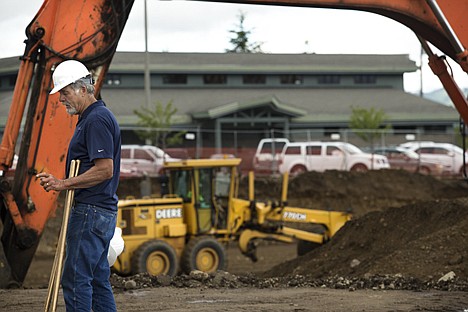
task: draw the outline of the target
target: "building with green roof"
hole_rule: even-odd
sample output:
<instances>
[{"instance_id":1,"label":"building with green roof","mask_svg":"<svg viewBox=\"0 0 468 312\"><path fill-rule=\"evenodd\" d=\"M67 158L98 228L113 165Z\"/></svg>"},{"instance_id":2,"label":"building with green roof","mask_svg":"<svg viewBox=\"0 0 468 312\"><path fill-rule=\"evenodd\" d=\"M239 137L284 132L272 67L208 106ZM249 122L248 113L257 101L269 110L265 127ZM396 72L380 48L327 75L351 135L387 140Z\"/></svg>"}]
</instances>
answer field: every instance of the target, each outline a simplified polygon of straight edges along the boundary
<instances>
[{"instance_id":1,"label":"building with green roof","mask_svg":"<svg viewBox=\"0 0 468 312\"><path fill-rule=\"evenodd\" d=\"M349 129L349 119L353 107L382 109L388 117L387 121L395 132L430 134L436 131L442 133L452 132L457 127L459 118L456 109L404 92L403 84L404 74L418 70L416 64L405 55L276 54L251 53L152 53L148 55L151 86L151 102L171 103L177 110L171 126L176 131L194 132L198 146L218 148L224 146L255 147L260 139L271 135L303 140L305 132L314 133L314 139L329 139L330 134ZM114 57L100 95L117 117L122 129L123 143L142 143L133 130L137 129L138 118L133 111L146 105L146 97L144 88L145 52L117 52ZM19 64L19 58L0 59L0 129L4 129ZM196 144L185 141L184 145Z\"/></svg>"}]
</instances>

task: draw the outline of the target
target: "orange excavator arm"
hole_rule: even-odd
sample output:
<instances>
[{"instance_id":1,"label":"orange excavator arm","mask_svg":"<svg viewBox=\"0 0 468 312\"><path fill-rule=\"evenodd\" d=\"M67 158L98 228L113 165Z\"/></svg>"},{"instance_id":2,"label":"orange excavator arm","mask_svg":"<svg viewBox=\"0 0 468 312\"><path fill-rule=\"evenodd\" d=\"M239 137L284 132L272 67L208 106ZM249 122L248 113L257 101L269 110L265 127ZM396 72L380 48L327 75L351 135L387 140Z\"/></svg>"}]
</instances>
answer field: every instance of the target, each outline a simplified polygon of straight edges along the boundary
<instances>
[{"instance_id":1,"label":"orange excavator arm","mask_svg":"<svg viewBox=\"0 0 468 312\"><path fill-rule=\"evenodd\" d=\"M0 176L0 215L3 225L2 242L7 260L11 267L11 279L19 283L23 281L48 218L55 213L57 194L44 192L35 178L36 173L44 171L50 172L59 177L64 175L64 165L68 143L73 132L76 120L66 115L56 95L48 96L52 85L51 76L54 67L63 60L72 58L82 61L92 72L97 82L96 91L98 95L134 0L46 0L26 30L27 38L25 52L21 59L21 63L10 112L0 149L0 168L4 173L11 166L21 124L25 120L19 155L19 161L13 182L8 181L4 176ZM430 49L428 42L457 62L464 71L468 72L467 54L468 32L465 20L468 15L468 1L464 0L269 0L227 1L210 1L222 2L361 10L386 16L407 26L415 32L429 56L430 67L440 79L464 121L468 124L468 105L464 96L449 73L444 57L435 55Z\"/></svg>"},{"instance_id":2,"label":"orange excavator arm","mask_svg":"<svg viewBox=\"0 0 468 312\"><path fill-rule=\"evenodd\" d=\"M11 271L3 274L9 274L10 281L22 283L29 267L47 220L54 215L57 203L58 192L45 193L34 176L40 172L49 172L58 177L64 177L67 148L77 121L76 117L70 117L58 100L58 95L49 95L52 86L51 75L56 65L66 59L77 59L83 62L92 72L97 82L95 93L99 94L102 83L114 54L129 13L133 4L133 0L99 0L85 1L63 0L45 0L40 10L26 29L27 38L25 51L22 57L9 116L0 148L0 170L6 171L11 166L19 133L24 122L17 168L12 182L4 177L0 177L0 209L3 227L2 240L3 250ZM3 277L0 283L8 279Z\"/></svg>"}]
</instances>

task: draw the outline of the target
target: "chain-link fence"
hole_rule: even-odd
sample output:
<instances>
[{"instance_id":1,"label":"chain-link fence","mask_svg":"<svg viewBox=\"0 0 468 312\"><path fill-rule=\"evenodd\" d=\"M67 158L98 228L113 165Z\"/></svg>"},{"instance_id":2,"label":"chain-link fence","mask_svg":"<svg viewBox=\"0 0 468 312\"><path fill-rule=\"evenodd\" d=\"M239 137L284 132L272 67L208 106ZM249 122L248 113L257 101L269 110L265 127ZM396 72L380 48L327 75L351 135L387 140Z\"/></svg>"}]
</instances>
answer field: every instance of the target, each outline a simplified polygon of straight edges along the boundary
<instances>
[{"instance_id":1,"label":"chain-link fence","mask_svg":"<svg viewBox=\"0 0 468 312\"><path fill-rule=\"evenodd\" d=\"M463 148L463 136L455 130L442 132L430 131L384 129L380 130L363 130L355 131L348 129L337 130L307 129L283 131L278 129L272 130L238 130L234 129L228 130L224 129L219 131L209 130L203 130L199 128L181 128L174 131L174 129L168 130L173 133L184 133L183 139L179 144L162 147L167 153L176 158L209 158L232 157L242 158L241 169L245 172L254 169L255 156L258 144L262 138L286 138L293 142L330 141L350 143L369 153L378 148L395 146L410 141L431 141L441 143L450 143ZM124 129L123 144L145 144L135 134L132 129ZM279 154L282 150L275 150L273 154ZM272 155L273 160L276 155Z\"/></svg>"}]
</instances>

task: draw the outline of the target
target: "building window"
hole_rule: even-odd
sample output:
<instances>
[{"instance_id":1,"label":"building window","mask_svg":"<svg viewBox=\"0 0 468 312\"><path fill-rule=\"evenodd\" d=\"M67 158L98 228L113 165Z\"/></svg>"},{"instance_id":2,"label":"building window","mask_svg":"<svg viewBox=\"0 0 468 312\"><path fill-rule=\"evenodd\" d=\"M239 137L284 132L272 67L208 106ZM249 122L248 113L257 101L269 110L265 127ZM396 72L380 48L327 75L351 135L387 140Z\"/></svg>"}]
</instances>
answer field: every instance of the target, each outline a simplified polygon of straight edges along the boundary
<instances>
[{"instance_id":1,"label":"building window","mask_svg":"<svg viewBox=\"0 0 468 312\"><path fill-rule=\"evenodd\" d=\"M17 78L17 75L12 75L10 76L9 77L9 85L11 86L15 86Z\"/></svg>"},{"instance_id":2,"label":"building window","mask_svg":"<svg viewBox=\"0 0 468 312\"><path fill-rule=\"evenodd\" d=\"M265 84L266 82L266 77L265 75L251 74L246 74L248 75L243 75L243 83L246 84Z\"/></svg>"},{"instance_id":3,"label":"building window","mask_svg":"<svg viewBox=\"0 0 468 312\"><path fill-rule=\"evenodd\" d=\"M427 125L423 127L424 131L424 133L428 134L433 133L439 133L447 131L446 126L440 125Z\"/></svg>"},{"instance_id":4,"label":"building window","mask_svg":"<svg viewBox=\"0 0 468 312\"><path fill-rule=\"evenodd\" d=\"M281 75L280 78L280 83L283 84L293 84L298 85L303 84L303 76L301 75Z\"/></svg>"},{"instance_id":5,"label":"building window","mask_svg":"<svg viewBox=\"0 0 468 312\"><path fill-rule=\"evenodd\" d=\"M377 78L375 75L356 75L358 76L354 76L354 83L357 84L376 84Z\"/></svg>"},{"instance_id":6,"label":"building window","mask_svg":"<svg viewBox=\"0 0 468 312\"><path fill-rule=\"evenodd\" d=\"M112 74L107 74L106 77L105 81L106 85L113 85L117 86L121 84L121 77L120 75Z\"/></svg>"},{"instance_id":7,"label":"building window","mask_svg":"<svg viewBox=\"0 0 468 312\"><path fill-rule=\"evenodd\" d=\"M162 75L163 83L164 84L187 84L187 75L185 74L165 74L167 75Z\"/></svg>"},{"instance_id":8,"label":"building window","mask_svg":"<svg viewBox=\"0 0 468 312\"><path fill-rule=\"evenodd\" d=\"M339 84L340 82L340 76L338 75L323 75L318 77L318 83L321 84Z\"/></svg>"},{"instance_id":9,"label":"building window","mask_svg":"<svg viewBox=\"0 0 468 312\"><path fill-rule=\"evenodd\" d=\"M203 77L204 84L226 84L227 82L227 76L223 74L204 74Z\"/></svg>"}]
</instances>

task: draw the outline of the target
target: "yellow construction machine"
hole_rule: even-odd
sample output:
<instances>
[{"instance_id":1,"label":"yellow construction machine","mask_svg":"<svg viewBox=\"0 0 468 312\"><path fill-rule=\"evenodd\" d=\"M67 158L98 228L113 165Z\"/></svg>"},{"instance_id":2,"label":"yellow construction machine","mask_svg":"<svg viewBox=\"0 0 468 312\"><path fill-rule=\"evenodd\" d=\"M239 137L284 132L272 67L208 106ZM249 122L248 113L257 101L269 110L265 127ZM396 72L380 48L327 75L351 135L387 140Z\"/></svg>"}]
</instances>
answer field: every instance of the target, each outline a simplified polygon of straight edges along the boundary
<instances>
[{"instance_id":1,"label":"yellow construction machine","mask_svg":"<svg viewBox=\"0 0 468 312\"><path fill-rule=\"evenodd\" d=\"M135 274L141 272L148 272L153 275L165 274L173 276L180 272L188 273L193 270L212 272L225 269L227 264L226 245L232 242L237 243L243 254L256 261L255 250L257 240L272 240L291 243L298 241L298 253L303 254L309 249L324 243L332 237L351 217L350 213L299 208L285 206L287 194L288 177L284 176L281 201L256 202L254 198L254 184L253 173L249 173L249 199L238 199L239 180L238 167L242 159L195 159L165 163L165 174L168 187L162 187L162 196L157 198L127 199L119 201L118 226L122 228L122 236L125 242L125 248L112 268L119 274ZM320 228L309 231L295 227L287 227L288 224L311 225Z\"/></svg>"}]
</instances>

